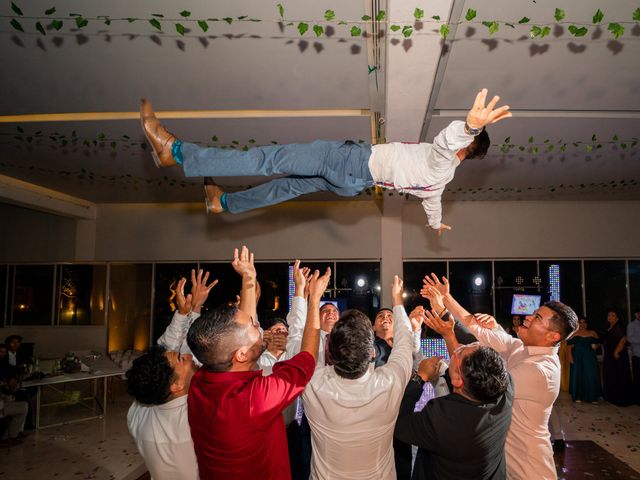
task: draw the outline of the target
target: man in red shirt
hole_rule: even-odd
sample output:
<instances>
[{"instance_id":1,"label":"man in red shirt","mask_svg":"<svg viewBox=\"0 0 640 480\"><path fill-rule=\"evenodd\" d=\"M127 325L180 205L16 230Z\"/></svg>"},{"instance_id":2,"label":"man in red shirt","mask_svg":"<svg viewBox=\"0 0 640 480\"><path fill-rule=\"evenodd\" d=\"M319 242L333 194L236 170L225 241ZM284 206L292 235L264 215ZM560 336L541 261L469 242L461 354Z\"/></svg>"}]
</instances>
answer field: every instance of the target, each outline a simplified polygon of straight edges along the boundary
<instances>
[{"instance_id":1,"label":"man in red shirt","mask_svg":"<svg viewBox=\"0 0 640 480\"><path fill-rule=\"evenodd\" d=\"M190 328L187 339L189 347L203 366L192 378L188 399L188 416L201 480L220 479L245 480L270 479L287 480L291 478L286 435L282 412L304 389L314 373L319 342L319 303L330 278L330 268L322 277L317 270L310 281L309 307L300 352L289 360L275 363L272 375L264 376L256 369L257 361L265 348L261 331L256 320L256 304L255 291L256 273L253 262L253 255L244 246L239 254L236 248L232 265L243 280L239 308L223 306L197 319Z\"/></svg>"}]
</instances>

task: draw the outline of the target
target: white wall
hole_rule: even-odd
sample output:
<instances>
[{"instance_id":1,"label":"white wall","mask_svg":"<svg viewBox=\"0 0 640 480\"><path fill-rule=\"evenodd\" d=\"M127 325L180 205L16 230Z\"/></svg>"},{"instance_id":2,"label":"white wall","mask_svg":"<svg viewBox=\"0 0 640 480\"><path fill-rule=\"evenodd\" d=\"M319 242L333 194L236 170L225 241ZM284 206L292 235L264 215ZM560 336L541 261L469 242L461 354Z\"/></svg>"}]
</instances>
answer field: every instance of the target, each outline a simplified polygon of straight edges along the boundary
<instances>
[{"instance_id":1,"label":"white wall","mask_svg":"<svg viewBox=\"0 0 640 480\"><path fill-rule=\"evenodd\" d=\"M380 257L380 213L374 201L332 202L316 202L310 201L286 204L240 215L206 216L202 204L116 204L99 206L96 234L96 260L138 261L194 259L201 260L230 260L234 248L246 243L260 260L289 260L299 257L307 259L351 259Z\"/></svg>"},{"instance_id":2,"label":"white wall","mask_svg":"<svg viewBox=\"0 0 640 480\"><path fill-rule=\"evenodd\" d=\"M75 245L76 222L72 219L6 204L0 203L0 262L21 262L28 261L51 262L74 259Z\"/></svg>"},{"instance_id":3,"label":"white wall","mask_svg":"<svg viewBox=\"0 0 640 480\"><path fill-rule=\"evenodd\" d=\"M106 352L106 330L104 326L68 326L62 327L40 326L14 326L0 329L0 342L4 340L8 335L17 334L22 336L24 342L35 342L34 354L43 358L54 358L59 357L70 351L89 350Z\"/></svg>"},{"instance_id":4,"label":"white wall","mask_svg":"<svg viewBox=\"0 0 640 480\"><path fill-rule=\"evenodd\" d=\"M403 258L539 258L640 257L640 202L457 202L445 202L443 213L444 222L453 226L453 230L445 234L439 239L424 228L425 218L420 204L412 202L406 204L403 213Z\"/></svg>"}]
</instances>

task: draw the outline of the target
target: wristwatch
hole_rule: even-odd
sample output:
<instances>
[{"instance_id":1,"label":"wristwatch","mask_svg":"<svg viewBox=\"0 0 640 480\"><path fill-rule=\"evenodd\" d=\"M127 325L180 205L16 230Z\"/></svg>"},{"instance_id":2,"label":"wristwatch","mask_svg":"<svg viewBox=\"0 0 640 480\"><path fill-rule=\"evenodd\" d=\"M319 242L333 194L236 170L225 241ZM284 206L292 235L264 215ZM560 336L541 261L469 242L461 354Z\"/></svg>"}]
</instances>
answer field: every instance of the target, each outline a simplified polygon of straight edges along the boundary
<instances>
[{"instance_id":1,"label":"wristwatch","mask_svg":"<svg viewBox=\"0 0 640 480\"><path fill-rule=\"evenodd\" d=\"M469 124L465 122L464 128L465 132L469 135L476 136L480 134L484 128L485 127L477 128L473 128L468 125Z\"/></svg>"},{"instance_id":2,"label":"wristwatch","mask_svg":"<svg viewBox=\"0 0 640 480\"><path fill-rule=\"evenodd\" d=\"M421 387L424 386L425 382L418 374L418 373L414 371L410 379L410 381L412 381L418 383Z\"/></svg>"}]
</instances>

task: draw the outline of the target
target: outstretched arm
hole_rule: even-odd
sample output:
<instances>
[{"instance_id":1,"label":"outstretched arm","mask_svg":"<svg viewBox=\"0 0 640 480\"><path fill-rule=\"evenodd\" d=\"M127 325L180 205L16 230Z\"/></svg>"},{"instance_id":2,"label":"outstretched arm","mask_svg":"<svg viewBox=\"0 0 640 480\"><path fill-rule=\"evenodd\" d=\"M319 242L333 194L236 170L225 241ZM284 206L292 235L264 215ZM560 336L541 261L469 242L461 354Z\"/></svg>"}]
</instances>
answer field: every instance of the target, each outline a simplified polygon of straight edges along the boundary
<instances>
[{"instance_id":1,"label":"outstretched arm","mask_svg":"<svg viewBox=\"0 0 640 480\"><path fill-rule=\"evenodd\" d=\"M241 250L234 249L234 257L232 263L234 269L242 278L242 285L240 295L240 301L239 308L253 319L256 319L257 294L256 296L256 272L254 264L254 254L250 252L246 246L243 246Z\"/></svg>"},{"instance_id":2,"label":"outstretched arm","mask_svg":"<svg viewBox=\"0 0 640 480\"><path fill-rule=\"evenodd\" d=\"M319 313L320 301L327 287L331 274L331 269L328 268L323 276L319 276L319 271L316 270L310 280L309 295L309 302L307 314L307 318L301 343L301 352L307 352L311 354L316 361L317 359L320 335L320 322Z\"/></svg>"},{"instance_id":3,"label":"outstretched arm","mask_svg":"<svg viewBox=\"0 0 640 480\"><path fill-rule=\"evenodd\" d=\"M421 295L425 298L429 298L429 288L435 289L440 295L442 299L442 307L447 309L455 318L466 326L473 324L473 316L457 302L450 292L450 286L446 277L442 276L442 281L433 273L429 276L425 276L423 280L423 287L421 290ZM437 306L432 306L432 308L437 308Z\"/></svg>"}]
</instances>

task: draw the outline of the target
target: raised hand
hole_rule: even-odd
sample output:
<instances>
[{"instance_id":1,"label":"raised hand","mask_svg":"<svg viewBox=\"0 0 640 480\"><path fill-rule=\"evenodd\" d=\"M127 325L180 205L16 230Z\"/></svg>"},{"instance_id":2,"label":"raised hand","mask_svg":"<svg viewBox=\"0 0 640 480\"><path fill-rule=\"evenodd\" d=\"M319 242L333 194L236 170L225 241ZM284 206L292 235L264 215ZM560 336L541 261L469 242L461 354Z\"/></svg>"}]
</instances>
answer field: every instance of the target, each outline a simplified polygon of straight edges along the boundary
<instances>
[{"instance_id":1,"label":"raised hand","mask_svg":"<svg viewBox=\"0 0 640 480\"><path fill-rule=\"evenodd\" d=\"M441 223L441 226L436 230L437 234L440 237L445 231L449 231L453 228L451 226L443 223Z\"/></svg>"},{"instance_id":2,"label":"raised hand","mask_svg":"<svg viewBox=\"0 0 640 480\"><path fill-rule=\"evenodd\" d=\"M324 275L320 276L318 270L315 271L311 277L309 284L309 301L314 300L317 302L319 302L327 288L331 275L331 269L332 268L328 267Z\"/></svg>"},{"instance_id":3,"label":"raised hand","mask_svg":"<svg viewBox=\"0 0 640 480\"><path fill-rule=\"evenodd\" d=\"M303 294L303 296L307 301L309 297L309 292L310 282L312 275L310 268L305 267L304 266L303 271L305 278L305 286Z\"/></svg>"},{"instance_id":4,"label":"raised hand","mask_svg":"<svg viewBox=\"0 0 640 480\"><path fill-rule=\"evenodd\" d=\"M442 281L439 280L435 273L431 273L430 277L429 275L425 276L423 280L423 287L420 292L424 298L428 298L427 293L427 288L431 287L436 289L443 297L447 296L450 292L450 288L449 283L446 277L442 276Z\"/></svg>"},{"instance_id":5,"label":"raised hand","mask_svg":"<svg viewBox=\"0 0 640 480\"><path fill-rule=\"evenodd\" d=\"M186 278L182 277L179 281L177 286L176 293L176 301L178 308L179 313L182 315L188 315L192 310L192 294L188 294L185 298L184 288L187 282Z\"/></svg>"},{"instance_id":6,"label":"raised hand","mask_svg":"<svg viewBox=\"0 0 640 480\"><path fill-rule=\"evenodd\" d=\"M246 246L243 246L240 252L236 247L234 250L234 257L232 263L233 268L239 275L243 276L248 276L254 278L256 277L256 272L254 264L254 254L250 252Z\"/></svg>"},{"instance_id":7,"label":"raised hand","mask_svg":"<svg viewBox=\"0 0 640 480\"><path fill-rule=\"evenodd\" d=\"M417 373L422 379L424 382L429 381L434 378L439 374L439 364L442 357L438 356L434 356L423 360L420 362Z\"/></svg>"},{"instance_id":8,"label":"raised hand","mask_svg":"<svg viewBox=\"0 0 640 480\"><path fill-rule=\"evenodd\" d=\"M414 332L418 332L421 328L421 326L424 321L424 310L425 310L423 306L418 306L413 309L409 315L409 319L411 323L412 329Z\"/></svg>"},{"instance_id":9,"label":"raised hand","mask_svg":"<svg viewBox=\"0 0 640 480\"><path fill-rule=\"evenodd\" d=\"M510 118L512 114L509 110L510 107L507 105L494 109L500 98L499 96L494 96L490 102L485 106L488 90L484 87L477 95L473 106L468 113L466 121L468 126L472 128L482 128L487 125L495 123L505 118Z\"/></svg>"},{"instance_id":10,"label":"raised hand","mask_svg":"<svg viewBox=\"0 0 640 480\"><path fill-rule=\"evenodd\" d=\"M483 328L490 329L492 330L498 326L498 323L494 317L488 314L474 314L474 318L479 326Z\"/></svg>"},{"instance_id":11,"label":"raised hand","mask_svg":"<svg viewBox=\"0 0 640 480\"><path fill-rule=\"evenodd\" d=\"M191 288L192 306L193 310L200 314L201 308L206 301L211 290L218 282L218 280L213 280L210 284L206 285L209 277L209 272L204 272L204 269L199 269L196 277L195 270L191 269L191 274L192 290Z\"/></svg>"},{"instance_id":12,"label":"raised hand","mask_svg":"<svg viewBox=\"0 0 640 480\"><path fill-rule=\"evenodd\" d=\"M424 321L427 326L432 329L445 338L453 336L455 338L454 332L455 322L453 321L446 321L442 320L434 310L431 311L425 310L425 319Z\"/></svg>"},{"instance_id":13,"label":"raised hand","mask_svg":"<svg viewBox=\"0 0 640 480\"><path fill-rule=\"evenodd\" d=\"M431 308L439 312L443 312L445 308L444 305L444 301L442 293L434 287L428 286L429 287L424 287L421 291L422 296L430 301Z\"/></svg>"},{"instance_id":14,"label":"raised hand","mask_svg":"<svg viewBox=\"0 0 640 480\"><path fill-rule=\"evenodd\" d=\"M392 302L393 306L402 305L403 303L403 280L395 274L392 284L391 294L392 296Z\"/></svg>"},{"instance_id":15,"label":"raised hand","mask_svg":"<svg viewBox=\"0 0 640 480\"><path fill-rule=\"evenodd\" d=\"M310 269L307 267L300 268L300 260L296 259L294 263L293 270L293 276L295 288L295 296L304 297L305 290L308 283L307 278L309 275Z\"/></svg>"}]
</instances>

